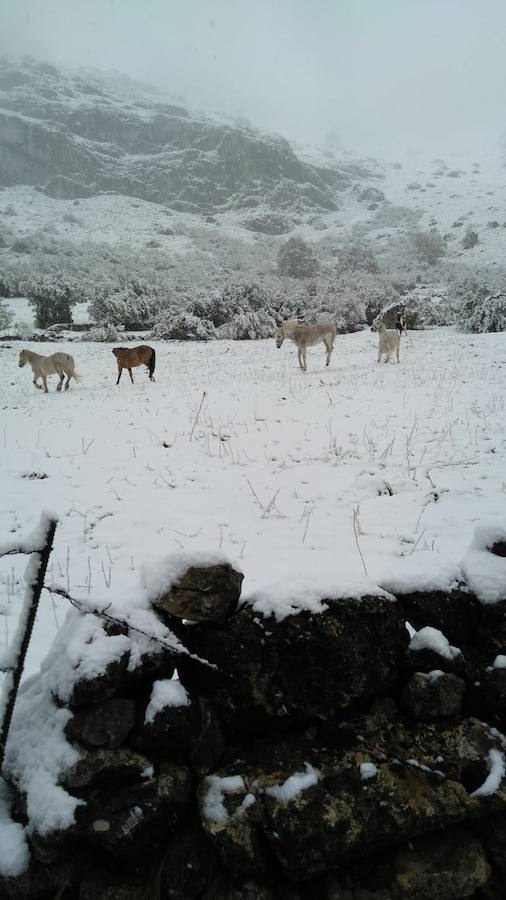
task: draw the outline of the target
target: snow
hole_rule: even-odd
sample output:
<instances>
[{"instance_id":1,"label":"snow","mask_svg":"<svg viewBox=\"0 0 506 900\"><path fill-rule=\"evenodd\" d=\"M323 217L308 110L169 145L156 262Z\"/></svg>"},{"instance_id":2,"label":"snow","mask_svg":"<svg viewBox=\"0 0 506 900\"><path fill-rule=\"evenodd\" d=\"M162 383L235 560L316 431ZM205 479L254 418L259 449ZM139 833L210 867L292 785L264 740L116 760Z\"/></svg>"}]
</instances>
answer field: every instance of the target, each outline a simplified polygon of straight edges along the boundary
<instances>
[{"instance_id":1,"label":"snow","mask_svg":"<svg viewBox=\"0 0 506 900\"><path fill-rule=\"evenodd\" d=\"M230 564L230 557L218 550L198 551L194 553L184 552L175 552L153 560L148 564L140 565L140 577L147 601L151 603L168 593L173 585L177 583L190 566L203 568L216 565ZM236 564L235 567L240 569L240 565Z\"/></svg>"},{"instance_id":2,"label":"snow","mask_svg":"<svg viewBox=\"0 0 506 900\"><path fill-rule=\"evenodd\" d=\"M337 337L331 365L325 368L320 347L308 351L308 373L299 372L293 347L277 352L274 342L157 343L157 381L151 384L142 370L134 370L135 385L122 381L118 387L110 347L83 342L71 347L83 379L67 392L56 393L54 377L47 396L34 390L29 375L17 365L19 345L0 343L0 377L3 387L0 438L1 493L0 536L4 548L24 545L44 509L54 510L59 519L46 584L68 591L90 614L82 616L62 595L43 592L7 749L6 772L27 793L30 828L43 833L72 824L78 800L57 786L61 773L76 763L76 754L63 735L69 713L57 704L68 699L77 679L91 678L128 653L130 670L162 641L181 653L181 644L153 613L149 600L190 562L227 559L244 571L242 603L251 604L259 615L282 617L304 610L317 614L331 597L388 596L403 587L452 583L461 576L477 523L487 523L495 536L504 525L506 334L463 336L447 328L408 334L399 364L376 366L376 336L369 332ZM0 558L0 650L10 647L22 609L26 556ZM103 610L138 630L106 638L101 620L92 610ZM456 654L441 633L422 629L412 640ZM37 353L51 354L55 344L34 344ZM482 551L482 565L502 559ZM203 389L207 394L196 425ZM387 481L393 494L381 489Z\"/></svg>"},{"instance_id":3,"label":"snow","mask_svg":"<svg viewBox=\"0 0 506 900\"><path fill-rule=\"evenodd\" d=\"M24 829L22 825L12 820L10 816L10 803L9 790L4 780L0 778L0 877L16 877L26 870L29 862L29 849Z\"/></svg>"},{"instance_id":4,"label":"snow","mask_svg":"<svg viewBox=\"0 0 506 900\"><path fill-rule=\"evenodd\" d=\"M408 334L400 364L376 366L376 336L369 332L337 337L331 365L325 369L320 347L308 350L308 373L298 371L294 347L276 350L274 342L157 343L157 381L151 384L142 370L134 370L135 385L123 380L117 388L111 347L84 343L70 345L83 381L59 395L51 378L48 396L34 390L29 375L17 365L19 345L0 345L0 374L2 386L0 541L18 542L32 530L43 508L53 508L60 519L47 578L92 607L103 608L110 602L149 631L147 597L164 587L163 579L175 577L179 560L227 559L244 571L242 602L253 604L259 614L283 617L302 610L321 611L322 599L389 592L454 583L478 522L504 526L506 334L464 336L446 328ZM25 559L10 556L0 561L0 645L8 645L19 617ZM37 671L67 610L66 600L46 595L41 604L27 663L27 675ZM358 539L367 570L365 574L355 538L352 512L358 507ZM204 389L207 394L191 441L190 437ZM55 344L36 344L37 353L53 353ZM435 503L427 472L440 496ZM48 475L44 479L22 477L33 472ZM394 494L380 491L386 480Z\"/></svg>"},{"instance_id":5,"label":"snow","mask_svg":"<svg viewBox=\"0 0 506 900\"><path fill-rule=\"evenodd\" d=\"M473 797L486 797L490 796L498 791L506 772L505 762L503 754L499 751L495 749L491 749L488 754L488 760L490 768L489 774L481 786L470 794Z\"/></svg>"},{"instance_id":6,"label":"snow","mask_svg":"<svg viewBox=\"0 0 506 900\"><path fill-rule=\"evenodd\" d=\"M474 535L468 550L463 560L462 569L470 588L483 604L492 604L502 600L506 600L506 557L490 553L490 548L497 542L506 542L506 525L502 523L491 525L480 525L475 528Z\"/></svg>"},{"instance_id":7,"label":"snow","mask_svg":"<svg viewBox=\"0 0 506 900\"><path fill-rule=\"evenodd\" d=\"M461 650L450 645L447 639L441 631L430 626L426 626L421 629L412 637L409 645L409 649L415 651L428 650L433 651L443 657L450 660L461 655Z\"/></svg>"},{"instance_id":8,"label":"snow","mask_svg":"<svg viewBox=\"0 0 506 900\"><path fill-rule=\"evenodd\" d=\"M203 802L203 811L206 818L212 822L219 824L225 824L230 817L224 804L224 799L226 795L238 793L246 789L242 776L221 776L211 775L206 777L207 790Z\"/></svg>"},{"instance_id":9,"label":"snow","mask_svg":"<svg viewBox=\"0 0 506 900\"><path fill-rule=\"evenodd\" d=\"M501 669L506 668L506 655L497 655L493 663L493 668Z\"/></svg>"},{"instance_id":10,"label":"snow","mask_svg":"<svg viewBox=\"0 0 506 900\"><path fill-rule=\"evenodd\" d=\"M378 774L378 770L375 764L368 762L360 764L360 774L362 781L366 781L374 777Z\"/></svg>"},{"instance_id":11,"label":"snow","mask_svg":"<svg viewBox=\"0 0 506 900\"><path fill-rule=\"evenodd\" d=\"M305 765L305 772L297 772L290 776L280 785L274 785L266 788L265 793L282 803L287 803L296 798L299 794L318 783L319 777L319 772L306 762Z\"/></svg>"},{"instance_id":12,"label":"snow","mask_svg":"<svg viewBox=\"0 0 506 900\"><path fill-rule=\"evenodd\" d=\"M190 699L183 685L177 679L167 679L154 682L150 699L145 714L145 723L152 723L158 713L167 707L178 707L190 705Z\"/></svg>"}]
</instances>

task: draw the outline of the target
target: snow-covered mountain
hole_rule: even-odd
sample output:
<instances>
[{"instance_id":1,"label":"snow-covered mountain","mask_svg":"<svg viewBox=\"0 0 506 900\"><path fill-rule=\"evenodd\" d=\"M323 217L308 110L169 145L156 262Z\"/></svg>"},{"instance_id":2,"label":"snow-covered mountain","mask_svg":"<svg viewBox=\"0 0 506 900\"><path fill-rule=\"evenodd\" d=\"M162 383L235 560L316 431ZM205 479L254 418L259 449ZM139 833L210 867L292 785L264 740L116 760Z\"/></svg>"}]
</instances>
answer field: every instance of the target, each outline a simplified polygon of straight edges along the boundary
<instances>
[{"instance_id":1,"label":"snow-covered mountain","mask_svg":"<svg viewBox=\"0 0 506 900\"><path fill-rule=\"evenodd\" d=\"M174 210L209 214L224 209L253 209L266 200L279 210L336 210L335 190L351 181L346 168L316 167L300 160L283 137L262 134L243 124L220 121L167 101L162 94L123 78L102 78L86 73L67 73L43 63L28 62L15 66L4 61L0 66L0 181L3 185L26 184L41 186L47 196L71 199L89 197L105 190L166 204Z\"/></svg>"},{"instance_id":2,"label":"snow-covered mountain","mask_svg":"<svg viewBox=\"0 0 506 900\"><path fill-rule=\"evenodd\" d=\"M26 59L20 63L0 62L0 293L23 289L27 277L66 272L87 283L106 278L113 286L123 277L140 279L146 285L222 288L229 280L264 280L289 293L294 289L277 267L278 249L289 237L302 237L317 260L319 285L328 286L343 276L342 252L349 245L367 247L367 254L345 270L349 292L366 272L368 293L375 278L381 279L381 296L388 296L388 285L424 285L430 294L470 280L493 291L503 290L506 213L506 179L499 149L489 148L486 160L464 153L433 159L418 154L382 161L332 149L291 145L280 136L261 133L243 120L233 120L223 115L197 112L154 89L118 75L67 71ZM363 258L373 259L373 265L360 269Z\"/></svg>"}]
</instances>

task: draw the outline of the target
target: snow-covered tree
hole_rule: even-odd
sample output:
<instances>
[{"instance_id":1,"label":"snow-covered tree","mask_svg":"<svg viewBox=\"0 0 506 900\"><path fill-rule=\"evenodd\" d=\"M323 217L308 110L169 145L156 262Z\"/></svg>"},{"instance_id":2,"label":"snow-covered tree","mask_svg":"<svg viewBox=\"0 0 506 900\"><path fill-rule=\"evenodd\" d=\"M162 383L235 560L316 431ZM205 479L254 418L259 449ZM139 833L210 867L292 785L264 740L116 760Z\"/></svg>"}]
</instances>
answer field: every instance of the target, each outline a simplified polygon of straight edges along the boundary
<instances>
[{"instance_id":1,"label":"snow-covered tree","mask_svg":"<svg viewBox=\"0 0 506 900\"><path fill-rule=\"evenodd\" d=\"M45 328L52 324L61 323L70 324L72 320L72 307L80 298L80 288L77 280L66 276L55 277L49 275L28 281L25 291L30 303L34 307L35 321L37 328Z\"/></svg>"},{"instance_id":2,"label":"snow-covered tree","mask_svg":"<svg viewBox=\"0 0 506 900\"><path fill-rule=\"evenodd\" d=\"M158 321L153 328L150 334L151 338L157 340L194 340L203 341L212 340L216 336L213 324L208 320L199 318L188 311L179 313L170 313Z\"/></svg>"},{"instance_id":3,"label":"snow-covered tree","mask_svg":"<svg viewBox=\"0 0 506 900\"><path fill-rule=\"evenodd\" d=\"M474 332L495 332L506 331L506 294L499 292L491 292L489 288L483 285L469 284L463 290L464 295L459 320L462 329Z\"/></svg>"},{"instance_id":4,"label":"snow-covered tree","mask_svg":"<svg viewBox=\"0 0 506 900\"><path fill-rule=\"evenodd\" d=\"M99 291L89 305L89 313L93 320L101 325L105 323L116 326L122 325L127 329L146 329L152 326L155 322L159 307L158 301L144 295L137 295L133 288L129 286L111 293L107 291Z\"/></svg>"},{"instance_id":5,"label":"snow-covered tree","mask_svg":"<svg viewBox=\"0 0 506 900\"><path fill-rule=\"evenodd\" d=\"M434 265L438 260L446 254L446 242L442 235L435 229L427 231L415 231L413 235L413 241L416 254L420 260L424 261L430 265Z\"/></svg>"},{"instance_id":6,"label":"snow-covered tree","mask_svg":"<svg viewBox=\"0 0 506 900\"><path fill-rule=\"evenodd\" d=\"M13 315L11 311L6 305L6 304L0 301L0 329L5 329L11 322L13 318Z\"/></svg>"},{"instance_id":7,"label":"snow-covered tree","mask_svg":"<svg viewBox=\"0 0 506 900\"><path fill-rule=\"evenodd\" d=\"M287 276L294 278L313 278L318 273L319 267L319 263L311 247L299 236L295 236L290 238L280 246L278 253L277 262L278 271L280 275Z\"/></svg>"},{"instance_id":8,"label":"snow-covered tree","mask_svg":"<svg viewBox=\"0 0 506 900\"><path fill-rule=\"evenodd\" d=\"M336 273L338 277L352 273L360 273L377 274L379 271L379 266L373 253L367 245L360 241L355 240L338 249L337 256L337 260Z\"/></svg>"}]
</instances>

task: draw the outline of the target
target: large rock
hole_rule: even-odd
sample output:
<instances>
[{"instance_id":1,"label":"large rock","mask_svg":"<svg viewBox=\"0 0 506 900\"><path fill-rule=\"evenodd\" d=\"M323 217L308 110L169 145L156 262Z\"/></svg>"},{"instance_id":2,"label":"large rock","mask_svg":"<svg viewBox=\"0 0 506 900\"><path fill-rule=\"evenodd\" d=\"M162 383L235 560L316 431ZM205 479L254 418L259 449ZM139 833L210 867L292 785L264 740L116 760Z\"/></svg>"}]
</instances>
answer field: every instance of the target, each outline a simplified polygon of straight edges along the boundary
<instances>
[{"instance_id":1,"label":"large rock","mask_svg":"<svg viewBox=\"0 0 506 900\"><path fill-rule=\"evenodd\" d=\"M191 566L179 580L172 585L168 592L153 601L154 608L161 612L183 619L218 624L225 623L236 610L240 596L243 575L226 563L207 567Z\"/></svg>"},{"instance_id":2,"label":"large rock","mask_svg":"<svg viewBox=\"0 0 506 900\"><path fill-rule=\"evenodd\" d=\"M342 878L330 877L325 900L461 900L472 895L486 883L490 875L490 868L481 844L464 828L455 828L434 836L421 839L390 854L353 868Z\"/></svg>"},{"instance_id":3,"label":"large rock","mask_svg":"<svg viewBox=\"0 0 506 900\"><path fill-rule=\"evenodd\" d=\"M385 693L396 684L408 641L402 611L397 603L385 597L366 597L359 599L325 599L326 610L319 614L300 613L277 622L273 617L264 618L245 605L220 630L194 625L186 629L184 640L194 653L216 665L215 670L200 666L188 657L182 658L179 665L192 692L208 697L216 707L226 730L259 733L275 720L280 726L311 719L331 718L341 710L362 706L379 693Z\"/></svg>"},{"instance_id":4,"label":"large rock","mask_svg":"<svg viewBox=\"0 0 506 900\"><path fill-rule=\"evenodd\" d=\"M104 748L115 749L119 748L134 726L135 720L135 703L129 699L115 697L98 706L93 706L75 713L67 724L65 731L69 740L78 742L89 748Z\"/></svg>"},{"instance_id":5,"label":"large rock","mask_svg":"<svg viewBox=\"0 0 506 900\"><path fill-rule=\"evenodd\" d=\"M108 791L97 792L89 796L86 806L76 808L77 832L83 840L98 847L119 859L131 859L135 853L151 854L165 842L188 812L191 794L191 780L188 770L181 766L166 763L161 766L157 777L146 777L142 782Z\"/></svg>"},{"instance_id":6,"label":"large rock","mask_svg":"<svg viewBox=\"0 0 506 900\"><path fill-rule=\"evenodd\" d=\"M456 716L461 712L463 695L465 690L465 683L457 676L436 670L428 673L415 673L402 693L402 703L408 714L417 720L427 720L450 716Z\"/></svg>"},{"instance_id":7,"label":"large rock","mask_svg":"<svg viewBox=\"0 0 506 900\"><path fill-rule=\"evenodd\" d=\"M323 750L315 736L255 745L205 780L199 792L199 806L203 826L224 864L234 874L268 870L270 852L290 878L300 882L442 828L506 808L506 787L501 778L493 795L480 791L489 774L491 749L502 754L502 738L476 720L462 720L453 725L411 725L386 711L373 717L362 716L343 725L341 748Z\"/></svg>"}]
</instances>

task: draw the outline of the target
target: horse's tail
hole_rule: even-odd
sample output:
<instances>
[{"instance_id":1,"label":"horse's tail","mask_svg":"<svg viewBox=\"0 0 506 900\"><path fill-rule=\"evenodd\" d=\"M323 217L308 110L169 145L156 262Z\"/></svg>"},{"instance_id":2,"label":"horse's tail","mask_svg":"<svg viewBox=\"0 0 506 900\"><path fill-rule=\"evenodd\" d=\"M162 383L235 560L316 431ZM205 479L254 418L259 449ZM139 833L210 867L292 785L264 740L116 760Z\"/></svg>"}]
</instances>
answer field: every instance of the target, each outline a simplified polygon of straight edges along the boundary
<instances>
[{"instance_id":1,"label":"horse's tail","mask_svg":"<svg viewBox=\"0 0 506 900\"><path fill-rule=\"evenodd\" d=\"M75 372L75 370L73 370L72 373L72 377L78 382L81 378L82 376Z\"/></svg>"},{"instance_id":2,"label":"horse's tail","mask_svg":"<svg viewBox=\"0 0 506 900\"><path fill-rule=\"evenodd\" d=\"M148 365L149 371L149 375L150 379L152 377L155 370L156 358L156 354L154 349L152 347L151 352L150 360Z\"/></svg>"}]
</instances>

